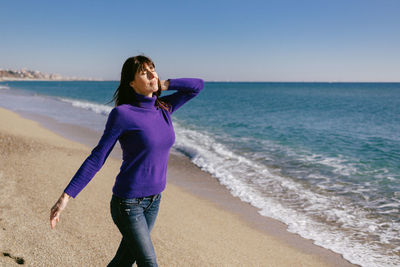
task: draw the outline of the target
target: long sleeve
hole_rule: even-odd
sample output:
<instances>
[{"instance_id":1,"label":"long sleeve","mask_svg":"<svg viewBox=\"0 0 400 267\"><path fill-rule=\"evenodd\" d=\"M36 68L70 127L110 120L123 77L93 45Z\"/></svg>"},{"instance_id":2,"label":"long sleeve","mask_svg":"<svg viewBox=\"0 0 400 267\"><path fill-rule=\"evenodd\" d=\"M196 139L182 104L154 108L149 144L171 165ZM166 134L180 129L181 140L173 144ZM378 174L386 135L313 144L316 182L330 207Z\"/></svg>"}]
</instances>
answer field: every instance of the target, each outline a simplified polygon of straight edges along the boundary
<instances>
[{"instance_id":1,"label":"long sleeve","mask_svg":"<svg viewBox=\"0 0 400 267\"><path fill-rule=\"evenodd\" d=\"M204 86L204 82L202 79L190 78L182 78L178 79L169 79L170 83L167 91L174 90L178 91L168 96L161 97L160 99L166 102L171 104L171 113L175 112L178 109L185 103L200 93Z\"/></svg>"},{"instance_id":2,"label":"long sleeve","mask_svg":"<svg viewBox=\"0 0 400 267\"><path fill-rule=\"evenodd\" d=\"M96 147L95 147L74 176L64 191L69 195L75 198L79 193L90 181L94 176L101 168L115 145L122 131L122 128L119 122L121 119L117 108L114 108L110 113L106 124L104 132Z\"/></svg>"}]
</instances>

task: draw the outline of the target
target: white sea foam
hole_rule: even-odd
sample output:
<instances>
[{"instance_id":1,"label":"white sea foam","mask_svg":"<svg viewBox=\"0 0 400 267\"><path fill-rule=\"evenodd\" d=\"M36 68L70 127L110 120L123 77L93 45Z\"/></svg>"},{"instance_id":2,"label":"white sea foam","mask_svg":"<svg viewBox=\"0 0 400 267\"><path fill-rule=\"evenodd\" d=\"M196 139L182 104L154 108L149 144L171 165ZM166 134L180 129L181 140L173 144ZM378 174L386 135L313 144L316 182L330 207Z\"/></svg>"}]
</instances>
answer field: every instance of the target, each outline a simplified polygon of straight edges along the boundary
<instances>
[{"instance_id":1,"label":"white sea foam","mask_svg":"<svg viewBox=\"0 0 400 267\"><path fill-rule=\"evenodd\" d=\"M0 90L9 90L10 88L8 86L4 85L0 85Z\"/></svg>"},{"instance_id":2,"label":"white sea foam","mask_svg":"<svg viewBox=\"0 0 400 267\"><path fill-rule=\"evenodd\" d=\"M112 107L105 105L85 101L69 99L65 98L60 98L61 101L72 104L72 106L76 107L81 108L92 111L98 114L106 115L107 116L110 112L112 109Z\"/></svg>"},{"instance_id":3,"label":"white sea foam","mask_svg":"<svg viewBox=\"0 0 400 267\"><path fill-rule=\"evenodd\" d=\"M325 192L315 192L300 183L282 175L275 170L270 170L264 165L251 159L234 152L224 145L218 142L211 134L182 127L178 121L174 120L175 131L177 136L175 148L190 157L192 162L218 179L220 183L228 188L232 194L258 208L261 215L270 217L280 220L288 225L288 231L297 233L306 238L314 240L315 244L325 247L343 255L347 259L353 263L365 266L395 266L400 264L400 257L393 252L389 254L382 247L380 243L390 244L394 240L398 241L400 227L398 223L387 224L371 217L369 213L344 198L330 194L327 190L320 189ZM346 165L344 159L326 158L316 155L303 157L303 159L329 166L342 175L355 173L355 167ZM369 241L372 234L379 239L373 242ZM394 247L393 251L400 250L400 247ZM321 179L329 180L325 176Z\"/></svg>"}]
</instances>

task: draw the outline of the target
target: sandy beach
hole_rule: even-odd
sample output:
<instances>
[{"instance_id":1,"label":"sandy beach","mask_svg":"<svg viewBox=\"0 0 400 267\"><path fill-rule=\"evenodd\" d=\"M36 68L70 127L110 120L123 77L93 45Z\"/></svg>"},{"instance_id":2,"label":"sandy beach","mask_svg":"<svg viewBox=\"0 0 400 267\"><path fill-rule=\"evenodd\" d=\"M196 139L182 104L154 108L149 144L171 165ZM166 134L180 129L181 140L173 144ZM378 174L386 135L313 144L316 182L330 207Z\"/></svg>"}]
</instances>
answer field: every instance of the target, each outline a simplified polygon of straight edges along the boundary
<instances>
[{"instance_id":1,"label":"sandy beach","mask_svg":"<svg viewBox=\"0 0 400 267\"><path fill-rule=\"evenodd\" d=\"M110 157L100 171L76 199L71 200L62 215L61 220L54 230L49 230L49 215L50 209L83 161L91 151L91 147L65 138L41 126L38 122L26 119L12 112L0 107L0 266L10 266L22 264L29 266L105 266L112 258L118 247L121 236L111 218L109 210L109 204L113 182L120 166L120 160ZM171 154L168 173L168 187L163 193L160 211L152 236L160 266L353 266L339 255L314 245L308 240L287 232L283 224L271 219L260 216L254 208L232 196L209 175L196 167L185 157L175 154Z\"/></svg>"}]
</instances>

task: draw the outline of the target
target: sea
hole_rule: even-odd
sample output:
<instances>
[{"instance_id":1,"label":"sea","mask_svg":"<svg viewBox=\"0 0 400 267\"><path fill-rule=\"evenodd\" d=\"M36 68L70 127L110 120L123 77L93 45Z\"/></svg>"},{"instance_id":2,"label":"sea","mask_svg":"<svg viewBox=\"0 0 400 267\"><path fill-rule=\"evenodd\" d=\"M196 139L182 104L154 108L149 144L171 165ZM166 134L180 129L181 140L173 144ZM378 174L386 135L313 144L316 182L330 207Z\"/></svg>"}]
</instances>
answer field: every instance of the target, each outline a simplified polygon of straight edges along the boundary
<instances>
[{"instance_id":1,"label":"sea","mask_svg":"<svg viewBox=\"0 0 400 267\"><path fill-rule=\"evenodd\" d=\"M206 82L204 90L174 114L173 120L176 136L175 150L186 156L196 165L213 176L235 196L257 208L261 215L274 218L286 224L289 231L311 240L316 244L340 254L350 262L363 266L400 266L400 83L388 83L226 82ZM108 114L113 107L112 96L118 85L117 81L4 81L0 83L0 106L18 112L48 116L60 122L86 127L98 131L103 131Z\"/></svg>"}]
</instances>

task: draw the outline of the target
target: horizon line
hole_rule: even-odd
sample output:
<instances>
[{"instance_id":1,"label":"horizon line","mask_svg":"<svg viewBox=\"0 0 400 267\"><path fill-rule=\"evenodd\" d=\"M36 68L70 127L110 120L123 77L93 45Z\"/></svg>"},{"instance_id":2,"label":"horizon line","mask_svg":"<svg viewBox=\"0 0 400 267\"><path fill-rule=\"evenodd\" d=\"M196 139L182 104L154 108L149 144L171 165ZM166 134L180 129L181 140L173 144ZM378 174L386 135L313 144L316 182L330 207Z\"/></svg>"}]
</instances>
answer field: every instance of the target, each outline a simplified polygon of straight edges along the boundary
<instances>
[{"instance_id":1,"label":"horizon line","mask_svg":"<svg viewBox=\"0 0 400 267\"><path fill-rule=\"evenodd\" d=\"M218 82L223 83L221 82L244 83L400 83L400 79L399 81L278 81L280 80L274 81L263 81L241 80L209 80L203 79L205 83L206 82ZM88 81L99 82L103 81L110 82L119 82L119 80L111 79L101 79L89 78L63 79L55 80L57 79L52 80L48 79L1 79L0 77L0 82L26 81L61 81L65 82L70 81Z\"/></svg>"},{"instance_id":2,"label":"horizon line","mask_svg":"<svg viewBox=\"0 0 400 267\"><path fill-rule=\"evenodd\" d=\"M243 83L247 82L258 83L400 83L400 79L399 81L278 81L262 81L242 80L209 80L203 79L205 83L206 82L232 82ZM112 81L119 82L119 80L115 80L111 79L110 80L104 79L101 79L97 80L91 80L93 81ZM90 80L86 80L89 81L91 81Z\"/></svg>"}]
</instances>

